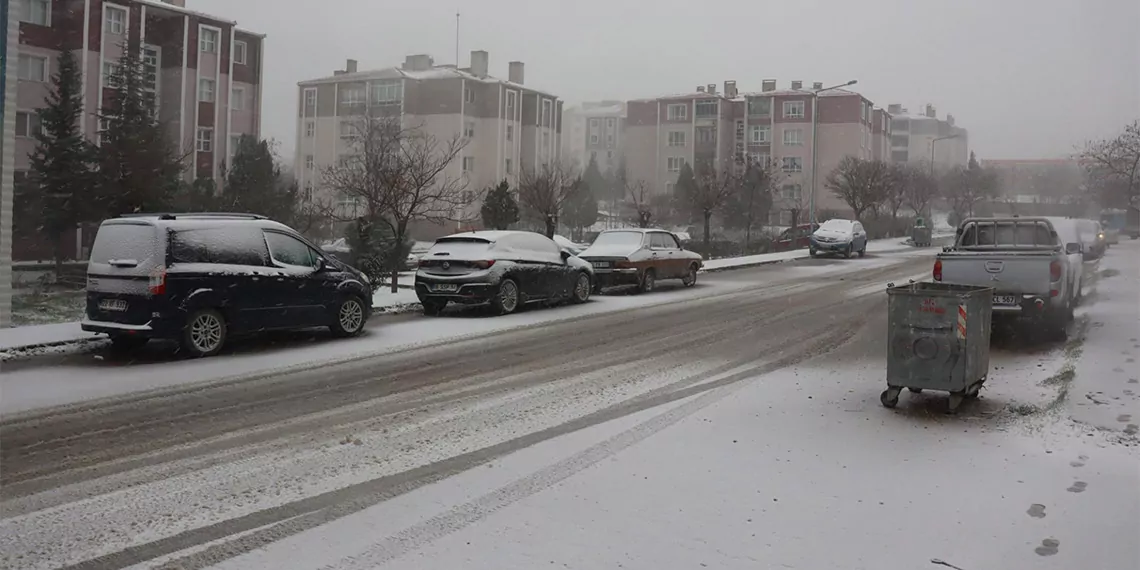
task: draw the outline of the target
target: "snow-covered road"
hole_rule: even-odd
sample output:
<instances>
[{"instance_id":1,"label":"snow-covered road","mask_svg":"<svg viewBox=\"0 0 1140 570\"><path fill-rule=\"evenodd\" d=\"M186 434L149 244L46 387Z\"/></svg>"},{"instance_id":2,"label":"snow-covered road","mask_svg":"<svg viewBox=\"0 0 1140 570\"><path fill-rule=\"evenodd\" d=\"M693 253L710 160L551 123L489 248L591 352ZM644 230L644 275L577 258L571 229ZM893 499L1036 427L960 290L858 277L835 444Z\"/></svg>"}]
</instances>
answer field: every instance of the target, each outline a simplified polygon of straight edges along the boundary
<instances>
[{"instance_id":1,"label":"snow-covered road","mask_svg":"<svg viewBox=\"0 0 1140 570\"><path fill-rule=\"evenodd\" d=\"M962 568L1132 568L1140 557L1135 535L1140 516L1138 448L1125 426L1100 431L1068 418L1089 350L1081 334L1128 324L1126 311L1110 310L1095 318L1100 299L1093 295L1067 345L995 349L988 389L957 416L946 416L944 395L906 396L893 412L880 407L885 332L883 284L926 272L930 253L909 252L847 261L816 261L709 276L701 288L576 307L518 315L513 329L488 327L499 318L413 319L392 328L445 322L454 336L444 344L394 343L386 354L309 369L222 382L170 382L162 392L110 391L114 398L40 415L31 410L2 424L0 566L26 568L397 568L714 568L922 568L936 557ZM1119 298L1138 295L1137 282L1108 273L1096 286L1120 285ZM1101 271L1140 249L1113 248Z\"/></svg>"}]
</instances>

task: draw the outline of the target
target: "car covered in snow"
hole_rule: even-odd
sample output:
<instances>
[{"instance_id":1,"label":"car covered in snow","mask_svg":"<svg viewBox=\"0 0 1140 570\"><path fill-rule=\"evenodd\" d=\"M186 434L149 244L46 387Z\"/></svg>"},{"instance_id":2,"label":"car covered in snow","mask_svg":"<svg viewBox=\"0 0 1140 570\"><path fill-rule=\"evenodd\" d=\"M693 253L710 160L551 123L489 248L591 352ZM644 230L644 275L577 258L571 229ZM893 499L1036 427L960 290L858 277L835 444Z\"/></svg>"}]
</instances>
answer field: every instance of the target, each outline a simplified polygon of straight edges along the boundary
<instances>
[{"instance_id":1,"label":"car covered in snow","mask_svg":"<svg viewBox=\"0 0 1140 570\"><path fill-rule=\"evenodd\" d=\"M329 256L288 226L256 215L213 213L205 214L154 214L130 215L104 221L97 232L88 264L86 295L86 317L81 323L82 330L108 334L116 349L137 348L151 339L178 340L183 351L193 356L210 356L220 351L230 336L273 330L327 327L337 336L355 336L362 331L371 312L372 292L365 274Z\"/></svg>"},{"instance_id":2,"label":"car covered in snow","mask_svg":"<svg viewBox=\"0 0 1140 570\"><path fill-rule=\"evenodd\" d=\"M661 279L680 279L686 287L695 285L698 272L703 264L702 256L694 252L684 249L674 233L658 229L627 228L603 231L579 257L591 264L597 277L595 292L610 286L633 285L641 292L648 292L654 289L657 281Z\"/></svg>"},{"instance_id":3,"label":"car covered in snow","mask_svg":"<svg viewBox=\"0 0 1140 570\"><path fill-rule=\"evenodd\" d=\"M849 258L855 252L862 258L866 253L868 238L865 230L860 221L836 218L825 221L810 235L809 254L814 257L821 253L837 253Z\"/></svg>"},{"instance_id":4,"label":"car covered in snow","mask_svg":"<svg viewBox=\"0 0 1140 570\"><path fill-rule=\"evenodd\" d=\"M556 242L538 233L522 231L471 231L440 238L421 258L415 279L415 291L427 315L437 315L450 303L470 305L489 304L498 314L510 314L526 304L540 302L552 303L565 302L582 303L587 301L593 286L594 274L590 264L559 247Z\"/></svg>"}]
</instances>

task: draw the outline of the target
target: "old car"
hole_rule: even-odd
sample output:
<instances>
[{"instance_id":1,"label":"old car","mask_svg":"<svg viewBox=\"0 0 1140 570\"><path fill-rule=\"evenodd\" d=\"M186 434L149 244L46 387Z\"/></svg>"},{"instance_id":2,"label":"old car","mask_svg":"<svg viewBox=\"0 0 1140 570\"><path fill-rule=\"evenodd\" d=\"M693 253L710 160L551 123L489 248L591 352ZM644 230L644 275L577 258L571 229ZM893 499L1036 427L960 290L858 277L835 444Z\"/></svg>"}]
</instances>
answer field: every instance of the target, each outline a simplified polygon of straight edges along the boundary
<instances>
[{"instance_id":1,"label":"old car","mask_svg":"<svg viewBox=\"0 0 1140 570\"><path fill-rule=\"evenodd\" d=\"M595 292L600 292L602 288L623 285L635 285L640 292L648 292L654 289L657 281L661 279L679 279L689 288L696 283L697 273L704 263L700 254L682 248L676 236L668 231L656 229L641 229L631 228L602 231L589 248L579 254L580 258L592 264L595 274Z\"/></svg>"},{"instance_id":2,"label":"old car","mask_svg":"<svg viewBox=\"0 0 1140 570\"><path fill-rule=\"evenodd\" d=\"M415 291L427 315L437 315L450 303L469 305L488 304L498 314L509 314L529 303L586 302L592 290L594 275L590 264L562 249L552 240L541 234L523 231L471 231L440 238L420 259L415 279Z\"/></svg>"}]
</instances>

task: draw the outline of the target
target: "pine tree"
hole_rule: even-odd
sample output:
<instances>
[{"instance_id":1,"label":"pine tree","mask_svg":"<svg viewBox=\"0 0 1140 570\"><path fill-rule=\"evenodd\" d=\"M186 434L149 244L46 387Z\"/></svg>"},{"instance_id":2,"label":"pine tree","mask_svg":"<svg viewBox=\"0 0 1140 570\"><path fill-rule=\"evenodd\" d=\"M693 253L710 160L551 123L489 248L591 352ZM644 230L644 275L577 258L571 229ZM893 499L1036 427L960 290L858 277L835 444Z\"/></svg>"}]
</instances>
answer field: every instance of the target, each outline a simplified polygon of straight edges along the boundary
<instances>
[{"instance_id":1,"label":"pine tree","mask_svg":"<svg viewBox=\"0 0 1140 570\"><path fill-rule=\"evenodd\" d=\"M41 230L53 244L53 255L58 271L64 259L63 247L67 233L82 222L94 219L98 216L95 205L97 196L92 192L93 149L85 139L80 126L83 98L81 76L78 64L72 51L66 50L60 54L57 73L53 78L45 106L38 111L41 128L36 134L37 145L31 156L30 182L36 187L35 200L42 223Z\"/></svg>"},{"instance_id":2,"label":"pine tree","mask_svg":"<svg viewBox=\"0 0 1140 570\"><path fill-rule=\"evenodd\" d=\"M583 179L581 185L569 198L564 207L562 221L570 227L573 239L581 239L583 229L596 223L599 217L598 202L592 187Z\"/></svg>"},{"instance_id":3,"label":"pine tree","mask_svg":"<svg viewBox=\"0 0 1140 570\"><path fill-rule=\"evenodd\" d=\"M125 49L110 80L114 93L112 97L106 98L100 116L103 127L98 153L99 174L98 191L106 216L114 216L134 212L155 212L167 209L171 206L181 185L180 178L184 167L179 150L168 135L165 126L156 118L154 94L147 88L146 75L137 40L132 40Z\"/></svg>"},{"instance_id":4,"label":"pine tree","mask_svg":"<svg viewBox=\"0 0 1140 570\"><path fill-rule=\"evenodd\" d=\"M518 204L511 192L508 182L504 180L486 192L481 209L481 215L484 226L498 230L507 230L510 225L518 222L520 218L520 212Z\"/></svg>"},{"instance_id":5,"label":"pine tree","mask_svg":"<svg viewBox=\"0 0 1140 570\"><path fill-rule=\"evenodd\" d=\"M682 166L675 185L673 199L676 204L682 204L687 205L691 203L693 197L698 191L698 187L693 169L686 161ZM682 214L687 222L691 221L693 210L687 207L681 209Z\"/></svg>"},{"instance_id":6,"label":"pine tree","mask_svg":"<svg viewBox=\"0 0 1140 570\"><path fill-rule=\"evenodd\" d=\"M296 182L287 180L267 141L244 134L239 140L233 159L226 171L220 207L229 211L255 213L289 224L294 220L298 207L298 188Z\"/></svg>"}]
</instances>

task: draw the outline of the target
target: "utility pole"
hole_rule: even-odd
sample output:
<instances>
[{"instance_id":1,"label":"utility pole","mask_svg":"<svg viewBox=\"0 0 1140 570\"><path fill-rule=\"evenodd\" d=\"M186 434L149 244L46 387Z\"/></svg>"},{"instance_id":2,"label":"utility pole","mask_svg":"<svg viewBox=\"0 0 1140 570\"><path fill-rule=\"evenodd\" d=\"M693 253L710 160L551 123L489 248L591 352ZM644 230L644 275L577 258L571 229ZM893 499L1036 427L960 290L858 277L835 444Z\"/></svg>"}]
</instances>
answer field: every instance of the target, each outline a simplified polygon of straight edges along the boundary
<instances>
[{"instance_id":1,"label":"utility pole","mask_svg":"<svg viewBox=\"0 0 1140 570\"><path fill-rule=\"evenodd\" d=\"M460 51L460 14L458 11L456 14L455 46L455 64L457 71L460 67L459 53Z\"/></svg>"}]
</instances>

